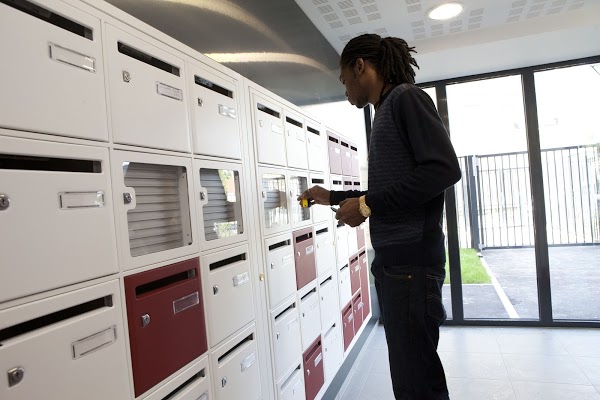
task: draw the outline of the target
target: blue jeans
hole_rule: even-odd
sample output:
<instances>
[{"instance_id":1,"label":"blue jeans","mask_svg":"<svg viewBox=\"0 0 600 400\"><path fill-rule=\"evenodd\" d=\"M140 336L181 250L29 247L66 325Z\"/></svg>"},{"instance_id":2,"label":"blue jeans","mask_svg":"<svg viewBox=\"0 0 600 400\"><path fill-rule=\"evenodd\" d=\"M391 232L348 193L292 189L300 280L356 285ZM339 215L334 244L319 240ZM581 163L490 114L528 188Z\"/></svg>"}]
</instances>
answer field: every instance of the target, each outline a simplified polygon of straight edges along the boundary
<instances>
[{"instance_id":1,"label":"blue jeans","mask_svg":"<svg viewBox=\"0 0 600 400\"><path fill-rule=\"evenodd\" d=\"M446 320L446 314L441 297L443 281L445 276L444 264L429 267L415 266L373 266L372 271L377 283L378 294L381 298L382 310L387 343L392 382L395 398L399 400L448 400L449 396L443 367L437 352L440 325Z\"/></svg>"}]
</instances>

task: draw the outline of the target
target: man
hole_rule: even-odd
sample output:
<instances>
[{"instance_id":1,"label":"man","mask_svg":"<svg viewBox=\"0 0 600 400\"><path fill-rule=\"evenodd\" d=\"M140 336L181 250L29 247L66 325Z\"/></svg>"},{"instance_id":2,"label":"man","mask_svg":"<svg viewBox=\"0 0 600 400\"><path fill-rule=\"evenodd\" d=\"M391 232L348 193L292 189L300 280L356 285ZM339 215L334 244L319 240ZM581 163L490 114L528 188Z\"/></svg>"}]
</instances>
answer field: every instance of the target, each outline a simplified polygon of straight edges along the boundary
<instances>
[{"instance_id":1,"label":"man","mask_svg":"<svg viewBox=\"0 0 600 400\"><path fill-rule=\"evenodd\" d=\"M444 191L460 180L461 174L458 161L447 133L432 101L427 94L414 85L414 66L419 68L411 54L415 50L402 39L365 34L351 40L343 50L340 61L341 71L340 80L345 86L348 101L360 109L372 103L376 109L371 136L369 154L369 188L368 192L352 191L331 191L315 186L300 195L299 200L308 198L311 204L340 205L335 217L354 228L370 218L371 241L375 252L372 268L381 298L384 326L388 347L393 390L397 400L449 400L443 367L437 353L440 326L447 317L442 303L441 292L445 274L445 254L442 215L444 203Z\"/></svg>"}]
</instances>

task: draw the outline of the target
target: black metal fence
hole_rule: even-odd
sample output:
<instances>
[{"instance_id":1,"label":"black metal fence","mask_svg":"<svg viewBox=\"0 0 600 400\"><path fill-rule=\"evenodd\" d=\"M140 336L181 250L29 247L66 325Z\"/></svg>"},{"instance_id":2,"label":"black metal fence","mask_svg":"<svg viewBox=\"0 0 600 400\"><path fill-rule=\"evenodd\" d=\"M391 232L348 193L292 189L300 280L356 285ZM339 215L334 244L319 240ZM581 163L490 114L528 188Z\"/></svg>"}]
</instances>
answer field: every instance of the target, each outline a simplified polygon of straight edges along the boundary
<instances>
[{"instance_id":1,"label":"black metal fence","mask_svg":"<svg viewBox=\"0 0 600 400\"><path fill-rule=\"evenodd\" d=\"M464 178L455 186L458 209L459 229L461 247L488 248L534 246L534 232L528 156L526 152L460 157L460 163ZM542 150L542 155L548 239L549 245L588 244L600 244L600 145L591 145Z\"/></svg>"}]
</instances>

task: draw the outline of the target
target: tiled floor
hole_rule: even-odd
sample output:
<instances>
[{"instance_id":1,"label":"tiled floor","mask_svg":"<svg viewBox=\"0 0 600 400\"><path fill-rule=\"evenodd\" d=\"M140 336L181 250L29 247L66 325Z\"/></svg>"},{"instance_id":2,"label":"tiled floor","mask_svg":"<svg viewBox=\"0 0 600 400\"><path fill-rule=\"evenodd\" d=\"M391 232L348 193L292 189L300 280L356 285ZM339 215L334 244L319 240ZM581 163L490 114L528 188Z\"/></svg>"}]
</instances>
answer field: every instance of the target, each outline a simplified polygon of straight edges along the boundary
<instances>
[{"instance_id":1,"label":"tiled floor","mask_svg":"<svg viewBox=\"0 0 600 400\"><path fill-rule=\"evenodd\" d=\"M451 400L600 400L600 330L565 328L546 329L540 328L491 328L469 327L442 327L439 352L445 368ZM335 400L393 400L385 336L382 326L376 326L369 338Z\"/></svg>"}]
</instances>

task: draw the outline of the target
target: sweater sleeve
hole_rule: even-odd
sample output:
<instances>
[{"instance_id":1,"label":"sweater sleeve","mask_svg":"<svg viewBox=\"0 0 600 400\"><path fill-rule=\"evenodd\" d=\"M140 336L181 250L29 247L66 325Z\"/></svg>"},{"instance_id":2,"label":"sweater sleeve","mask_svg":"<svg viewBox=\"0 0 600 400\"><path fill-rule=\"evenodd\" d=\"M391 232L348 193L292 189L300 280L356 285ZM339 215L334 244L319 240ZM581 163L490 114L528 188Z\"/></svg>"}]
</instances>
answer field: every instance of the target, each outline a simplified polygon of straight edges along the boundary
<instances>
[{"instance_id":1,"label":"sweater sleeve","mask_svg":"<svg viewBox=\"0 0 600 400\"><path fill-rule=\"evenodd\" d=\"M374 215L382 215L395 210L414 208L423 204L441 193L461 179L460 167L450 139L433 103L427 94L413 85L397 95L390 98L395 125L399 135L404 135L412 151L416 166L411 172L401 177L396 183L376 192L370 191L366 197L366 202Z\"/></svg>"},{"instance_id":2,"label":"sweater sleeve","mask_svg":"<svg viewBox=\"0 0 600 400\"><path fill-rule=\"evenodd\" d=\"M333 205L337 205L342 201L348 198L355 198L367 194L367 192L365 191L357 191L351 190L353 191L330 191L330 204Z\"/></svg>"}]
</instances>

